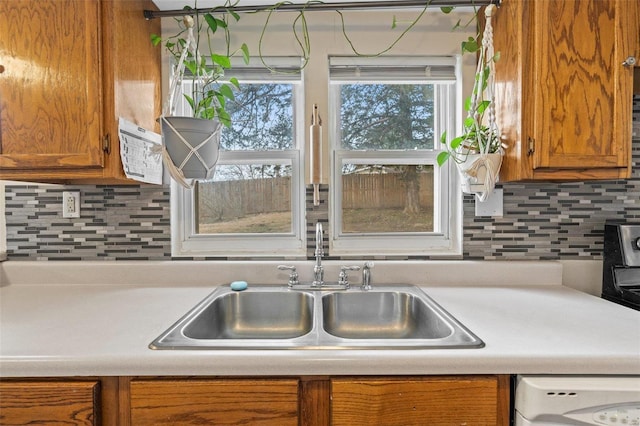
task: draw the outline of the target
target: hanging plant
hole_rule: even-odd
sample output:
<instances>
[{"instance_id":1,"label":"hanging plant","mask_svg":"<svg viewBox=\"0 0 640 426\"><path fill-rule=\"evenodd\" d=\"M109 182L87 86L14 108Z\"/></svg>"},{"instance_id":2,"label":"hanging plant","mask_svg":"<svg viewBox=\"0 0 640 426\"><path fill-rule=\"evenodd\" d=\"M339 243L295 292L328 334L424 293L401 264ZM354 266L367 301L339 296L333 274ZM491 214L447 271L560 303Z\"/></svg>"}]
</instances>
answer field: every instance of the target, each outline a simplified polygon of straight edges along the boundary
<instances>
[{"instance_id":1,"label":"hanging plant","mask_svg":"<svg viewBox=\"0 0 640 426\"><path fill-rule=\"evenodd\" d=\"M194 16L185 16L179 23L179 33L164 40L164 47L175 60L173 73L168 96L163 107L163 114L160 118L161 123L163 147L162 151L164 163L173 179L186 188L191 188L196 180L207 180L212 179L218 159L221 125L231 127L231 118L225 108L226 103L235 99L234 90L240 87L238 80L230 77L229 82L221 81L227 69L231 68L231 57L241 53L247 64L249 60L249 50L245 43L235 51L230 50L229 16L236 20L240 19L238 14L227 8L232 6L228 1L220 18L209 13L201 15L189 7L184 9L194 11ZM174 116L178 93L178 88L182 83L187 73L192 82L190 91L183 94L192 111L192 117ZM213 49L212 36L218 31L223 31L225 43L222 49L217 51ZM209 49L206 55L202 55L199 50L200 35L204 26ZM157 45L163 42L162 38L157 35L152 35L152 44Z\"/></svg>"},{"instance_id":2,"label":"hanging plant","mask_svg":"<svg viewBox=\"0 0 640 426\"><path fill-rule=\"evenodd\" d=\"M441 167L449 160L453 160L457 164L463 180L463 191L470 193L474 193L480 201L484 201L494 189L502 161L503 149L500 132L496 121L495 110L495 80L495 64L499 59L499 53L494 53L493 44L493 35L491 19L496 6L490 5L485 10L486 21L481 46L472 38L462 44L463 51L472 52L478 50L478 60L474 83L471 95L465 100L464 107L467 115L463 123L463 132L449 141L445 131L442 135L440 141L445 149L437 157L437 162Z\"/></svg>"},{"instance_id":3,"label":"hanging plant","mask_svg":"<svg viewBox=\"0 0 640 426\"><path fill-rule=\"evenodd\" d=\"M241 87L236 77L224 81L225 71L231 68L231 58L237 55L242 55L244 62L248 64L250 55L247 45L243 43L240 48L232 51L230 47L230 16L236 22L240 20L240 16L231 9L237 2L233 4L227 1L220 13L216 15L210 13L198 14L196 10L188 6L183 9L195 12L190 16L185 16L180 19L176 19L179 29L177 33L164 39L155 34L151 34L151 41L156 46L162 44L174 60L174 76L171 84L179 84L187 74L194 81L190 92L183 95L191 107L193 118L210 119L216 118L228 128L231 124L231 118L225 108L226 102L235 100L234 91ZM222 48L215 49L212 40L213 36L222 30L225 42ZM203 32L206 38L208 50L205 54L201 54L199 50L200 39ZM172 113L175 108L176 96L177 91L171 86L170 91L174 90L168 107Z\"/></svg>"}]
</instances>

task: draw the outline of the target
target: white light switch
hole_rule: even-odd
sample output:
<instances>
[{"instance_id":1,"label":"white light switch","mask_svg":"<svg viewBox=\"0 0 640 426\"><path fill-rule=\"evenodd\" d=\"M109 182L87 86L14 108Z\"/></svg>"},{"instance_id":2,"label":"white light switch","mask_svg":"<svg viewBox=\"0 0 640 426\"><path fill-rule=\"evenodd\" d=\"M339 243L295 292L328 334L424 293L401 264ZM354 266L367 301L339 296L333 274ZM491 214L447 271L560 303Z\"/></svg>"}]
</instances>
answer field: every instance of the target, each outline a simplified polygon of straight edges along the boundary
<instances>
[{"instance_id":1,"label":"white light switch","mask_svg":"<svg viewBox=\"0 0 640 426\"><path fill-rule=\"evenodd\" d=\"M488 197L485 201L481 202L476 198L475 201L475 216L478 217L490 216L493 217L503 217L503 189L499 188L500 189L494 189L492 193Z\"/></svg>"}]
</instances>

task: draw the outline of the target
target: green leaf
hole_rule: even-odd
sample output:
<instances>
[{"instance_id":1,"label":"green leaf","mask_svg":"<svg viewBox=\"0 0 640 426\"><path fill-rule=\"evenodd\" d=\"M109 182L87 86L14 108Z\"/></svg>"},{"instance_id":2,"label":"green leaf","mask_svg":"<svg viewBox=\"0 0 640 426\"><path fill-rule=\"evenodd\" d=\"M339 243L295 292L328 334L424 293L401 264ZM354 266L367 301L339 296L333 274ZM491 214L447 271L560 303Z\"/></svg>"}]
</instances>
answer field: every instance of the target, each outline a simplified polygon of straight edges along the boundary
<instances>
[{"instance_id":1,"label":"green leaf","mask_svg":"<svg viewBox=\"0 0 640 426\"><path fill-rule=\"evenodd\" d=\"M214 18L210 13L206 13L204 17L212 33L215 33L217 29L218 25L216 18Z\"/></svg>"},{"instance_id":2,"label":"green leaf","mask_svg":"<svg viewBox=\"0 0 640 426\"><path fill-rule=\"evenodd\" d=\"M161 43L162 39L161 37L156 34L151 34L150 39L151 37L151 41L154 47Z\"/></svg>"},{"instance_id":3,"label":"green leaf","mask_svg":"<svg viewBox=\"0 0 640 426\"><path fill-rule=\"evenodd\" d=\"M192 109L195 109L195 104L193 98L186 94L184 94L184 96L187 101Z\"/></svg>"},{"instance_id":4,"label":"green leaf","mask_svg":"<svg viewBox=\"0 0 640 426\"><path fill-rule=\"evenodd\" d=\"M240 15L234 11L230 9L227 9L227 11L236 21L236 22L240 20Z\"/></svg>"},{"instance_id":5,"label":"green leaf","mask_svg":"<svg viewBox=\"0 0 640 426\"><path fill-rule=\"evenodd\" d=\"M468 128L473 126L475 121L473 117L468 117L464 120L463 124L465 128Z\"/></svg>"},{"instance_id":6,"label":"green leaf","mask_svg":"<svg viewBox=\"0 0 640 426\"><path fill-rule=\"evenodd\" d=\"M394 14L392 22L391 29L395 29L397 26L397 19L395 15Z\"/></svg>"},{"instance_id":7,"label":"green leaf","mask_svg":"<svg viewBox=\"0 0 640 426\"><path fill-rule=\"evenodd\" d=\"M222 84L219 89L220 93L225 97L229 99L234 100L235 98L233 91L230 86L226 84Z\"/></svg>"},{"instance_id":8,"label":"green leaf","mask_svg":"<svg viewBox=\"0 0 640 426\"><path fill-rule=\"evenodd\" d=\"M226 56L222 55L219 55L215 53L211 55L211 58L213 62L219 64L221 67L226 68L230 68L231 66L230 58Z\"/></svg>"},{"instance_id":9,"label":"green leaf","mask_svg":"<svg viewBox=\"0 0 640 426\"><path fill-rule=\"evenodd\" d=\"M444 14L448 14L452 12L455 8L456 7L449 6L445 6L447 7L442 7L440 8L441 10Z\"/></svg>"},{"instance_id":10,"label":"green leaf","mask_svg":"<svg viewBox=\"0 0 640 426\"><path fill-rule=\"evenodd\" d=\"M228 26L226 22L225 21L218 18L215 18L217 22L218 26L226 29Z\"/></svg>"},{"instance_id":11,"label":"green leaf","mask_svg":"<svg viewBox=\"0 0 640 426\"><path fill-rule=\"evenodd\" d=\"M243 56L243 57L245 64L249 64L250 60L250 56L249 49L246 43L243 43L240 49L241 49Z\"/></svg>"},{"instance_id":12,"label":"green leaf","mask_svg":"<svg viewBox=\"0 0 640 426\"><path fill-rule=\"evenodd\" d=\"M219 121L224 125L229 128L231 127L231 118L229 114L222 108L218 108L217 111Z\"/></svg>"},{"instance_id":13,"label":"green leaf","mask_svg":"<svg viewBox=\"0 0 640 426\"><path fill-rule=\"evenodd\" d=\"M452 30L456 30L457 28L461 27L461 19L458 19L458 20L452 29Z\"/></svg>"},{"instance_id":14,"label":"green leaf","mask_svg":"<svg viewBox=\"0 0 640 426\"><path fill-rule=\"evenodd\" d=\"M468 40L461 43L461 48L463 53L466 52L473 53L478 51L479 47L478 43L473 37L469 37Z\"/></svg>"},{"instance_id":15,"label":"green leaf","mask_svg":"<svg viewBox=\"0 0 640 426\"><path fill-rule=\"evenodd\" d=\"M446 145L446 138L447 132L445 132L447 131L443 132L440 138L440 141L441 143Z\"/></svg>"},{"instance_id":16,"label":"green leaf","mask_svg":"<svg viewBox=\"0 0 640 426\"><path fill-rule=\"evenodd\" d=\"M217 92L215 96L218 102L220 108L224 108L226 104L226 101L224 96L221 95L223 94L218 93Z\"/></svg>"},{"instance_id":17,"label":"green leaf","mask_svg":"<svg viewBox=\"0 0 640 426\"><path fill-rule=\"evenodd\" d=\"M240 89L240 84L236 77L231 77L229 80L230 83L238 89Z\"/></svg>"},{"instance_id":18,"label":"green leaf","mask_svg":"<svg viewBox=\"0 0 640 426\"><path fill-rule=\"evenodd\" d=\"M187 69L194 75L197 75L197 65L195 61L185 61L184 64Z\"/></svg>"},{"instance_id":19,"label":"green leaf","mask_svg":"<svg viewBox=\"0 0 640 426\"><path fill-rule=\"evenodd\" d=\"M484 113L491 103L491 101L487 100L483 100L485 101L479 102L481 103L477 106L476 111L480 114Z\"/></svg>"},{"instance_id":20,"label":"green leaf","mask_svg":"<svg viewBox=\"0 0 640 426\"><path fill-rule=\"evenodd\" d=\"M460 136L455 138L450 142L450 148L453 150L457 149L465 139L465 137L464 136Z\"/></svg>"},{"instance_id":21,"label":"green leaf","mask_svg":"<svg viewBox=\"0 0 640 426\"><path fill-rule=\"evenodd\" d=\"M501 55L499 51L497 53L496 51L492 59L494 62L498 62L500 59Z\"/></svg>"},{"instance_id":22,"label":"green leaf","mask_svg":"<svg viewBox=\"0 0 640 426\"><path fill-rule=\"evenodd\" d=\"M471 106L472 102L471 97L469 97L465 99L463 107L465 111L469 111L471 110Z\"/></svg>"},{"instance_id":23,"label":"green leaf","mask_svg":"<svg viewBox=\"0 0 640 426\"><path fill-rule=\"evenodd\" d=\"M450 153L446 151L442 151L444 152L440 152L437 157L437 162L439 166L443 166L450 157Z\"/></svg>"}]
</instances>

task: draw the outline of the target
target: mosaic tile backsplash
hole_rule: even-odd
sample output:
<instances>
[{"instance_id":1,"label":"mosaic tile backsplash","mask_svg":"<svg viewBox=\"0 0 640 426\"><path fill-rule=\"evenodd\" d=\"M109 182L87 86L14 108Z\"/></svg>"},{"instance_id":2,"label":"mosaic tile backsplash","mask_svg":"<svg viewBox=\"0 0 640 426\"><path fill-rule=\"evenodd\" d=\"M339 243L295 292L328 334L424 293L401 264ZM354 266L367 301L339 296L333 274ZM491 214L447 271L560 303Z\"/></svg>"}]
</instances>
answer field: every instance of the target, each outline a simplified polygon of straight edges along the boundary
<instances>
[{"instance_id":1,"label":"mosaic tile backsplash","mask_svg":"<svg viewBox=\"0 0 640 426\"><path fill-rule=\"evenodd\" d=\"M5 187L8 260L171 260L169 189L165 187L143 186L31 186L12 185ZM473 196L464 196L464 230L463 259L540 260L601 259L603 226L606 219L623 219L640 221L640 96L634 96L633 144L632 148L633 174L630 180L560 183L520 183L499 185L504 190L503 217L475 217L475 202ZM318 207L312 206L311 192L307 192L308 258L313 256L315 221L327 221L326 199L329 191L323 186L321 193L322 204ZM79 190L81 194L81 217L76 219L62 219L61 214L62 190Z\"/></svg>"}]
</instances>

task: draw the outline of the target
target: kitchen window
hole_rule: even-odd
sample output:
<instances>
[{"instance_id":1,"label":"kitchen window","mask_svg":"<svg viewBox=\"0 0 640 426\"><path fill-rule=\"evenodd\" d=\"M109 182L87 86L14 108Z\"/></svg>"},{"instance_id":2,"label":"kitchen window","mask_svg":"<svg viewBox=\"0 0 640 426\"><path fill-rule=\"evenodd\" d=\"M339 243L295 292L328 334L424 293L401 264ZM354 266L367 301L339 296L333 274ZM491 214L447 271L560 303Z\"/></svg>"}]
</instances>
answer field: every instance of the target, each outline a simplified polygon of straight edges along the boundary
<instances>
[{"instance_id":1,"label":"kitchen window","mask_svg":"<svg viewBox=\"0 0 640 426\"><path fill-rule=\"evenodd\" d=\"M331 254L388 255L396 254L411 255L434 253L439 254L455 249L456 220L452 213L457 209L455 192L451 189L449 168L437 167L436 158L439 151L439 135L446 130L450 133L454 125L456 93L456 59L452 57L396 57L374 58L332 57L330 61L330 110L337 112L330 116L333 145L330 222L332 226Z\"/></svg>"},{"instance_id":2,"label":"kitchen window","mask_svg":"<svg viewBox=\"0 0 640 426\"><path fill-rule=\"evenodd\" d=\"M371 57L355 56L342 37L340 26L325 13L309 13L309 29L313 51L302 73L273 73L262 66L260 58L252 58L248 67L234 67L232 75L239 79L243 91L236 95L242 107L233 113L234 129L223 129L221 154L214 181L198 184L194 191L172 184L172 255L193 257L306 258L313 244L315 220L328 220L324 227L330 256L460 256L462 251L462 197L453 163L440 168L435 160L440 151L439 136L444 130L451 134L461 122L463 83L470 87L475 66L468 54L460 58L459 43L475 33L472 27L467 33L450 30L461 15L446 15L436 11L425 18L422 29L414 28L394 49L393 56ZM287 14L278 14L265 35L262 54L270 67L297 68L302 63L291 40ZM310 119L314 104L318 104L323 125L323 189L329 191L320 206L313 206L308 190L308 144ZM351 40L364 51L380 51L380 45L388 43L379 32L390 20L386 14L362 11L350 13ZM247 32L236 28L237 38L248 43L252 53L259 51L255 46L264 17L255 14L241 17ZM394 12L400 30L416 15L411 12Z\"/></svg>"},{"instance_id":3,"label":"kitchen window","mask_svg":"<svg viewBox=\"0 0 640 426\"><path fill-rule=\"evenodd\" d=\"M298 58L270 58L277 68L277 74L263 67L256 68L234 64L233 72L227 73L242 82L240 90L235 93L235 102L228 102L226 108L232 118L232 128L223 127L221 134L220 153L213 180L205 182L198 182L192 191L172 186L172 210L173 250L176 255L206 255L237 256L249 253L253 256L276 256L301 254L303 250L303 214L304 184L301 172L301 115L299 110L302 105L301 74L295 71L301 66ZM190 115L189 104L183 101L179 114ZM190 80L183 81L183 90L189 90Z\"/></svg>"}]
</instances>

